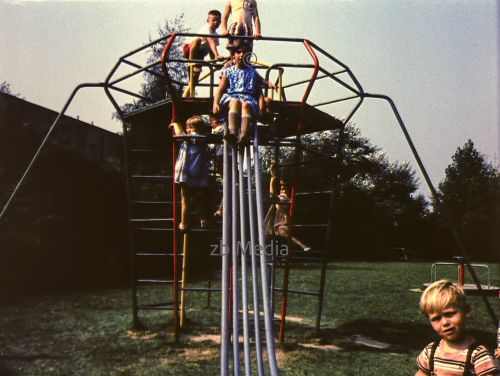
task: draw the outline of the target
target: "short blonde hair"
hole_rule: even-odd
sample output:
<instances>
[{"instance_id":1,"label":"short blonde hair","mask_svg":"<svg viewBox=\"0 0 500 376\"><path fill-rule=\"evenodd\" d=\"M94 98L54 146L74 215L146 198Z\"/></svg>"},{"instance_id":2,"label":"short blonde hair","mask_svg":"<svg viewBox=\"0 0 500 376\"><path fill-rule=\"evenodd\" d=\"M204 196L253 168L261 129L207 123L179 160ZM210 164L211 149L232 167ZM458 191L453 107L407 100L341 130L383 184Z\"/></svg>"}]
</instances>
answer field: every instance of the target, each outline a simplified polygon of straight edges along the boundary
<instances>
[{"instance_id":1,"label":"short blonde hair","mask_svg":"<svg viewBox=\"0 0 500 376\"><path fill-rule=\"evenodd\" d=\"M445 309L453 306L465 312L468 312L470 308L466 301L466 297L464 291L461 287L454 284L448 280L439 280L429 285L422 294L420 301L420 310L422 314L428 315L432 313L442 312Z\"/></svg>"}]
</instances>

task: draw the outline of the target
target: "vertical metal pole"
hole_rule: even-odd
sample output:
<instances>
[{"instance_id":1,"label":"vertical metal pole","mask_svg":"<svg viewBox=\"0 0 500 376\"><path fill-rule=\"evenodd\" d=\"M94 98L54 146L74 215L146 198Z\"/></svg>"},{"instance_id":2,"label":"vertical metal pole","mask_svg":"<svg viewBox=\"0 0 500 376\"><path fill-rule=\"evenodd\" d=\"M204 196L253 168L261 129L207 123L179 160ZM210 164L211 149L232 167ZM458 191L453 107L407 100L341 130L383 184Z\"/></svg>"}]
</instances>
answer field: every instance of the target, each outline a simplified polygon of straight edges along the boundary
<instances>
[{"instance_id":1,"label":"vertical metal pole","mask_svg":"<svg viewBox=\"0 0 500 376\"><path fill-rule=\"evenodd\" d=\"M180 313L180 327L183 327L185 322L185 291L184 289L186 284L187 276L187 272L186 267L187 269L188 239L188 235L186 232L183 237L183 254L182 267L181 290Z\"/></svg>"},{"instance_id":2,"label":"vertical metal pole","mask_svg":"<svg viewBox=\"0 0 500 376\"><path fill-rule=\"evenodd\" d=\"M463 287L464 286L465 276L465 271L464 262L463 260L459 260L458 267L458 281L459 285Z\"/></svg>"},{"instance_id":3,"label":"vertical metal pole","mask_svg":"<svg viewBox=\"0 0 500 376\"><path fill-rule=\"evenodd\" d=\"M238 278L239 274L238 269L238 254L239 250L238 233L238 199L237 180L238 176L237 157L237 148L233 146L232 151L232 202L232 304L232 323L233 357L233 375L238 376L239 374L239 334L238 311L239 307L238 286Z\"/></svg>"},{"instance_id":4,"label":"vertical metal pole","mask_svg":"<svg viewBox=\"0 0 500 376\"><path fill-rule=\"evenodd\" d=\"M250 225L251 266L252 270L252 285L253 299L254 321L254 327L255 341L258 375L264 375L264 367L262 355L260 320L260 306L259 302L257 261L255 252L256 248L255 234L256 228L255 211L254 202L252 198L252 174L250 150L250 146L246 146L246 150L247 156L246 160L247 166L247 176L248 198Z\"/></svg>"},{"instance_id":5,"label":"vertical metal pole","mask_svg":"<svg viewBox=\"0 0 500 376\"><path fill-rule=\"evenodd\" d=\"M283 280L282 297L281 304L280 323L279 342L283 344L285 336L286 318L287 304L288 288L289 280L290 262L288 254L285 258L284 273Z\"/></svg>"},{"instance_id":6,"label":"vertical metal pole","mask_svg":"<svg viewBox=\"0 0 500 376\"><path fill-rule=\"evenodd\" d=\"M208 272L209 274L207 284L208 291L207 292L207 307L210 307L211 303L211 299L212 279L212 262L211 257L213 257L209 254L207 263L208 265Z\"/></svg>"},{"instance_id":7,"label":"vertical metal pole","mask_svg":"<svg viewBox=\"0 0 500 376\"><path fill-rule=\"evenodd\" d=\"M270 372L272 376L279 375L279 370L277 365L273 329L273 323L272 310L270 305L269 292L269 285L267 279L267 259L264 251L265 242L264 219L264 214L262 198L262 186L260 172L260 168L258 127L255 127L254 144L254 164L255 176L256 196L257 210L259 247L262 251L260 253L261 275L264 313L264 317L267 348Z\"/></svg>"},{"instance_id":8,"label":"vertical metal pole","mask_svg":"<svg viewBox=\"0 0 500 376\"><path fill-rule=\"evenodd\" d=\"M174 332L174 342L178 343L179 335L179 302L178 273L178 224L177 201L178 196L177 189L177 183L176 185L173 178L172 180L172 201L173 227L172 234L173 270L173 288L172 292L173 296L173 310ZM177 145L173 139L172 142L172 176L175 176L175 165L177 157Z\"/></svg>"},{"instance_id":9,"label":"vertical metal pole","mask_svg":"<svg viewBox=\"0 0 500 376\"><path fill-rule=\"evenodd\" d=\"M238 171L240 222L240 231L241 267L242 304L243 326L244 354L245 375L251 375L252 371L249 332L248 305L247 276L247 253L249 250L249 243L246 236L247 224L247 213L245 205L245 182L243 172L244 168L244 148L240 147L238 154ZM248 187L248 193L250 194L251 187Z\"/></svg>"},{"instance_id":10,"label":"vertical metal pole","mask_svg":"<svg viewBox=\"0 0 500 376\"><path fill-rule=\"evenodd\" d=\"M229 376L229 319L228 315L229 295L229 241L231 221L230 215L231 205L230 197L231 191L231 170L228 157L229 153L229 147L226 141L224 141L223 150L223 172L224 176L223 181L223 217L222 242L220 251L222 259L221 294L221 376Z\"/></svg>"}]
</instances>

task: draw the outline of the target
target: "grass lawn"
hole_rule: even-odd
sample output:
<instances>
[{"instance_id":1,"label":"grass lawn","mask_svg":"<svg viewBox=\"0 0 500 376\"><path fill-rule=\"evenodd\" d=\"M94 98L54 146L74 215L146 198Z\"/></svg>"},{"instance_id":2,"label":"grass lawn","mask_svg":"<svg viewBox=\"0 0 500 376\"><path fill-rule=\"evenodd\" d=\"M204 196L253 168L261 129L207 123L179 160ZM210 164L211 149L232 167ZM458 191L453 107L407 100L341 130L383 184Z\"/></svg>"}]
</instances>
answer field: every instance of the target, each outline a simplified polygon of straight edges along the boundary
<instances>
[{"instance_id":1,"label":"grass lawn","mask_svg":"<svg viewBox=\"0 0 500 376\"><path fill-rule=\"evenodd\" d=\"M194 293L188 295L188 321L178 345L172 344L172 325L171 312L140 313L145 330L131 331L131 294L129 289L114 289L68 294L55 294L26 298L0 306L0 375L219 375L219 346L216 342L220 325L218 296L214 297L212 307L206 308L206 295ZM351 262L334 262L329 267L321 333L314 333L316 301L313 297L291 296L289 303L286 344L277 346L278 363L283 375L412 375L415 371L415 359L418 353L434 336L429 324L418 313L419 292L409 290L419 288L430 279L430 263L403 262L385 263ZM470 300L474 313L469 325L475 336L493 346L496 331L479 297L471 296ZM292 289L315 286L319 275L319 269L297 269L292 271ZM493 284L500 285L500 265L490 265ZM500 313L498 297L489 297L498 317ZM444 270L439 276L456 278L456 270Z\"/></svg>"}]
</instances>

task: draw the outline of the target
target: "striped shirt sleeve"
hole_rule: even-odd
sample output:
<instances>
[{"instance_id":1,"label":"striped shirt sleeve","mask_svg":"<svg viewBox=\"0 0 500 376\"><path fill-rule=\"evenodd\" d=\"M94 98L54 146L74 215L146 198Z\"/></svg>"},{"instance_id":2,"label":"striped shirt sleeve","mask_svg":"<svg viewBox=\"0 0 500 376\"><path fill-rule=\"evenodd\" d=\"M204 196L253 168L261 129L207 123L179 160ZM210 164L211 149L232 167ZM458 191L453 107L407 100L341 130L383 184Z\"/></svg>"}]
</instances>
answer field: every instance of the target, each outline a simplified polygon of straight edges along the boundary
<instances>
[{"instance_id":1,"label":"striped shirt sleeve","mask_svg":"<svg viewBox=\"0 0 500 376\"><path fill-rule=\"evenodd\" d=\"M500 367L498 363L488 351L484 346L479 346L472 354L472 362L474 365L474 371L477 376L496 375L500 374Z\"/></svg>"},{"instance_id":2,"label":"striped shirt sleeve","mask_svg":"<svg viewBox=\"0 0 500 376\"><path fill-rule=\"evenodd\" d=\"M429 373L429 358L432 346L432 343L430 343L421 351L416 360L417 366L420 370L426 373Z\"/></svg>"}]
</instances>

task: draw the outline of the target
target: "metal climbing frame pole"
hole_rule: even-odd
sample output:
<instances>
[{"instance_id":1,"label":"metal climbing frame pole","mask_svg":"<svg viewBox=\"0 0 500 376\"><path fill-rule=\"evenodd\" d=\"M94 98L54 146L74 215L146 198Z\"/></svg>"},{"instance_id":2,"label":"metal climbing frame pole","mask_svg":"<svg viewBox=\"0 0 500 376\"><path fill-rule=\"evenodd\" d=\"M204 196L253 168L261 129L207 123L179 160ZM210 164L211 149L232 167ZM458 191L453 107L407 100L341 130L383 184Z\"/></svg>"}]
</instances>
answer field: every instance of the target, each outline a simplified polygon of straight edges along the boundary
<instances>
[{"instance_id":1,"label":"metal climbing frame pole","mask_svg":"<svg viewBox=\"0 0 500 376\"><path fill-rule=\"evenodd\" d=\"M228 313L229 305L229 275L230 261L229 256L231 217L229 216L231 205L230 194L231 196L231 181L232 171L229 158L229 144L224 140L223 149L223 172L224 176L223 183L223 217L222 240L220 247L220 251L222 259L221 294L221 332L220 337L221 346L220 350L221 370L221 376L229 376L229 317Z\"/></svg>"},{"instance_id":2,"label":"metal climbing frame pole","mask_svg":"<svg viewBox=\"0 0 500 376\"><path fill-rule=\"evenodd\" d=\"M252 172L250 150L250 146L246 146L246 153L247 157L246 161L247 179L248 201L250 232L250 255L251 259L253 303L254 319L255 350L256 354L258 375L264 375L264 367L262 350L260 320L260 310L258 284L258 278L257 263L255 251L256 247L256 240L255 238L257 225L256 221L255 204L252 198Z\"/></svg>"},{"instance_id":3,"label":"metal climbing frame pole","mask_svg":"<svg viewBox=\"0 0 500 376\"><path fill-rule=\"evenodd\" d=\"M291 235L294 219L296 195L296 187L298 178L300 158L302 154L301 143L301 134L303 133L304 125L305 108L309 96L317 77L319 69L319 61L317 56L308 40L303 40L303 44L310 55L313 62L313 71L305 91L302 98L300 106L299 119L297 127L297 134L295 140L294 165L294 178L290 196L290 207L289 212L290 220L288 225L290 230L289 238ZM279 339L281 344L284 340L285 336L286 314L288 295L289 274L290 262L287 256L285 262L284 276L282 298L282 303ZM322 279L319 280L324 282L324 274L322 273Z\"/></svg>"},{"instance_id":4,"label":"metal climbing frame pole","mask_svg":"<svg viewBox=\"0 0 500 376\"><path fill-rule=\"evenodd\" d=\"M172 210L173 216L172 227L173 225L172 233L173 273L173 310L174 332L174 342L178 342L179 338L180 325L179 310L179 297L178 274L178 219L177 206L178 196L177 187L173 178L172 183ZM161 57L161 65L164 72L167 85L167 92L171 99L171 123L176 122L177 120L176 104L177 105L175 90L174 92L166 63L169 52L177 33L172 33L166 44ZM175 165L177 158L177 145L174 141L172 144L172 175L175 175ZM174 136L174 131L172 128L172 136Z\"/></svg>"},{"instance_id":5,"label":"metal climbing frame pole","mask_svg":"<svg viewBox=\"0 0 500 376\"><path fill-rule=\"evenodd\" d=\"M239 375L239 324L238 320L239 308L238 280L239 274L238 262L239 244L239 237L238 216L239 212L238 201L238 195L237 182L238 178L237 151L236 147L232 147L232 172L231 176L232 180L232 212L232 224L231 228L232 232L231 252L232 266L231 264L232 276L232 330L233 352L233 372L235 376Z\"/></svg>"},{"instance_id":6,"label":"metal climbing frame pole","mask_svg":"<svg viewBox=\"0 0 500 376\"><path fill-rule=\"evenodd\" d=\"M184 232L183 239L183 258L182 263L181 282L181 286L180 309L180 327L183 327L185 322L185 290L187 278L187 267L188 245L188 234Z\"/></svg>"},{"instance_id":7,"label":"metal climbing frame pole","mask_svg":"<svg viewBox=\"0 0 500 376\"><path fill-rule=\"evenodd\" d=\"M245 192L244 165L244 159L245 149L241 146L238 155L238 174L240 221L240 232L241 266L241 279L242 299L243 331L244 355L245 375L252 375L249 329L248 304L248 285L247 281L248 277L247 270L247 254L249 241L248 241L246 232L248 227L247 218L248 218L245 203ZM248 194L250 194L251 186L248 186Z\"/></svg>"},{"instance_id":8,"label":"metal climbing frame pole","mask_svg":"<svg viewBox=\"0 0 500 376\"><path fill-rule=\"evenodd\" d=\"M392 99L385 95L363 93L364 97L380 99L387 101L390 105L403 133L424 178L430 190L434 200L439 203L440 199L424 166L402 119ZM453 225L449 225L450 232L464 259L464 262L473 280L475 285L479 292L494 325L497 326L498 320L494 311L487 297L475 272L469 262L467 252L458 234L457 228Z\"/></svg>"},{"instance_id":9,"label":"metal climbing frame pole","mask_svg":"<svg viewBox=\"0 0 500 376\"><path fill-rule=\"evenodd\" d=\"M333 178L332 187L330 195L328 224L327 226L326 239L327 251L331 252L334 245L333 241L337 218L335 215L335 206L338 194L341 174L340 170L342 165L344 137L344 126L339 131L336 154L335 158L336 164L336 171ZM319 296L315 328L318 333L320 329L322 312L323 308L325 287L327 267L328 265L328 252L324 253L321 267Z\"/></svg>"},{"instance_id":10,"label":"metal climbing frame pole","mask_svg":"<svg viewBox=\"0 0 500 376\"><path fill-rule=\"evenodd\" d=\"M270 304L269 291L269 287L267 271L268 267L265 252L261 252L260 256L261 276L261 287L263 298L264 319L269 366L271 375L278 375L279 371L277 365L273 329L273 325L272 308ZM260 249L264 249L265 244L264 217L262 194L262 186L260 168L259 143L259 134L257 126L254 133L254 144L253 142L254 156L255 186L258 224L258 241Z\"/></svg>"}]
</instances>

